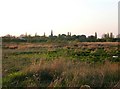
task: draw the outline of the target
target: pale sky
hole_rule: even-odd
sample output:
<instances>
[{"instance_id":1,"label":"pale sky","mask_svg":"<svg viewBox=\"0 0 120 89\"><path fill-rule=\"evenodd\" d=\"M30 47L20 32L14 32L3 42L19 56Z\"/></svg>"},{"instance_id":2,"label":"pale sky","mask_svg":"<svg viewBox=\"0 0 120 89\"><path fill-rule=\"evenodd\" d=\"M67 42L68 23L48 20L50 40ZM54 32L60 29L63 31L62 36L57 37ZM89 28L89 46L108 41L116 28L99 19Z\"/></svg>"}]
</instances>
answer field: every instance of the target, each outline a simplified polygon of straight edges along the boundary
<instances>
[{"instance_id":1,"label":"pale sky","mask_svg":"<svg viewBox=\"0 0 120 89\"><path fill-rule=\"evenodd\" d=\"M37 32L38 35L43 35L45 31L46 35L50 35L51 28L53 30L54 34L54 35L63 34L67 34L67 32L71 32L73 36L73 34L80 35L84 34L88 36L89 35L94 35L95 32L97 32L99 37L104 33L113 32L116 36L118 33L118 1L120 0L0 0L0 36L2 36L8 34L19 36L21 34L25 34L26 32L29 34L33 35Z\"/></svg>"}]
</instances>

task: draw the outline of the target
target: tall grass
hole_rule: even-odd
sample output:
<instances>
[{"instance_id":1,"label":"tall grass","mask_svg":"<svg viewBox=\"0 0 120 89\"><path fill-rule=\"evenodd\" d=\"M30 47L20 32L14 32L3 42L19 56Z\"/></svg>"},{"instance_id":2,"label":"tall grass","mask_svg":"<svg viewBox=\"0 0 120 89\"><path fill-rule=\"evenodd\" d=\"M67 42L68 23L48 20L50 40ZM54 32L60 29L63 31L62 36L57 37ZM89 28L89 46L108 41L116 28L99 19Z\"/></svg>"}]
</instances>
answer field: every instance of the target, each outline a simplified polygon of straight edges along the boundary
<instances>
[{"instance_id":1,"label":"tall grass","mask_svg":"<svg viewBox=\"0 0 120 89\"><path fill-rule=\"evenodd\" d=\"M86 84L91 86L92 88L93 89L107 89L113 87L119 80L118 74L120 71L119 69L118 71L118 63L112 63L108 61L103 64L94 64L83 62L77 61L67 60L60 58L62 59L50 60L52 61L41 60L38 62L33 61L33 62L30 66L26 68L19 72L22 72L17 74L14 74L13 73L11 78L10 75L4 78L5 81L3 81L3 86L20 86L22 87L24 86L29 87L78 87L78 88L82 85ZM18 77L21 73L22 73L22 77ZM16 80L17 81L17 85L15 84ZM14 81L10 81L13 80L14 78ZM12 83L13 82L15 83Z\"/></svg>"},{"instance_id":2,"label":"tall grass","mask_svg":"<svg viewBox=\"0 0 120 89\"><path fill-rule=\"evenodd\" d=\"M119 67L119 58L112 58L113 55L118 56L116 55L120 53L117 49L117 43L113 43L109 45L109 43L93 43L89 42L87 43L82 43L56 44L27 44L28 43L21 44L17 44L18 48L19 49L11 49L7 48L7 46L16 45L14 44L6 44L5 49L4 47L2 58L3 56L2 65L3 63L2 69L3 83L3 87L54 87L75 87L79 88L82 85L88 85L92 87L92 89L108 89L114 86L120 80L118 76L120 76L119 73L120 71L118 67Z\"/></svg>"}]
</instances>

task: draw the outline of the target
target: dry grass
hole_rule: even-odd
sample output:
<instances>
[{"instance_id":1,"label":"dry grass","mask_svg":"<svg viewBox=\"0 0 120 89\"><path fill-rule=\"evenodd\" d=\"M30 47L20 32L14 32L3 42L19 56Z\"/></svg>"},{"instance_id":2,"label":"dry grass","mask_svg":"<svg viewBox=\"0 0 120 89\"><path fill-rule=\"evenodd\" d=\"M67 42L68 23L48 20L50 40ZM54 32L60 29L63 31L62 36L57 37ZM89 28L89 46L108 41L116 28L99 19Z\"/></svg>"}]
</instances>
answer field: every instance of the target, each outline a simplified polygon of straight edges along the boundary
<instances>
[{"instance_id":1,"label":"dry grass","mask_svg":"<svg viewBox=\"0 0 120 89\"><path fill-rule=\"evenodd\" d=\"M73 61L61 59L55 59L57 60L49 61L41 60L40 62L36 63L35 62L29 67L24 70L23 71L23 72L30 73L32 72L35 76L35 74L41 75L42 72L46 72L48 74L48 78L49 76L53 76L52 77L51 83L50 81L47 86L52 87L81 87L79 86L87 84L89 85L94 89L94 87L113 87L118 80L117 81L118 75L118 71L119 73L118 67L118 63L111 63L107 61L105 64L90 64L77 61ZM42 77L47 77L43 75ZM104 88L102 89L106 89L108 88Z\"/></svg>"},{"instance_id":2,"label":"dry grass","mask_svg":"<svg viewBox=\"0 0 120 89\"><path fill-rule=\"evenodd\" d=\"M106 52L111 51L108 53L114 53L114 49L115 51L118 49L113 47L118 45L118 43L116 42L109 43L105 42L100 43L98 42L93 42L95 43L89 42L81 42L83 43L71 44L67 44L60 46L57 44L37 44L29 43L11 44L13 43L8 44L4 44L3 47L5 46L7 47L14 46L18 45L18 49L12 50L14 49L8 49L4 50L4 55L7 55L4 57L7 57L6 60L3 60L5 68L5 69L9 69L8 70L15 65L15 68L19 66L21 68L16 68L20 70L18 71L11 72L11 69L10 72L12 75L6 74L7 76L4 77L6 81L5 81L3 87L4 85L9 86L29 86L34 87L34 86L38 87L42 86L49 87L79 87L83 85L89 85L92 89L96 89L95 87L99 87L97 89L108 89L108 87L113 87L119 80L118 74L120 71L118 68L118 64L119 65L116 61L116 63L107 61L105 63L101 62L96 62L96 64L93 64L93 62L88 63L86 62L82 62L79 60L70 59L70 58L75 56L67 53L68 50L66 51L64 52L64 50L60 51L61 55L53 60L53 57L51 57L48 61L47 58L49 59L49 55L50 56L55 54L51 52L56 48L59 47L63 49L68 49L71 53L79 53L79 52L83 47L83 52L85 51L84 48L88 50L89 49L96 49L91 51L92 52L96 52L97 48L104 47L104 50L109 50ZM33 54L28 55L27 52L34 52L34 51L37 52L41 51L41 53L43 52L43 54L50 53L52 54L46 55L44 56L46 57L41 57L40 54L36 53L36 54L37 55ZM17 52L22 54L15 56L13 54L9 54L12 52ZM27 64L25 66L21 65L25 63L30 63L29 65ZM64 57L65 52L67 55L71 56L69 57L65 57L66 55ZM24 51L23 53L24 50L26 53L26 55L23 55ZM41 48L45 48L43 51ZM28 61L26 61L30 59L32 60ZM98 51L98 53L102 53L100 52ZM70 50L73 49L75 50ZM111 50L110 48L111 46ZM25 61L24 59L25 57Z\"/></svg>"},{"instance_id":3,"label":"dry grass","mask_svg":"<svg viewBox=\"0 0 120 89\"><path fill-rule=\"evenodd\" d=\"M38 48L36 47L43 47L50 48L53 47L51 48L58 46L56 45L60 45L56 43L57 44L52 43L54 44L51 43L47 44L49 43L18 43L20 44L12 43L7 44L9 43L3 43L3 47L6 46L4 47L14 46L18 46L18 49L30 48L34 47ZM110 46L114 45L112 46L118 46L119 43L120 45L120 42L76 42L78 43L74 43L77 44L79 46L85 46L85 45L89 47L89 46L93 47L97 47L99 45ZM69 46L73 46L74 44L70 44L72 43L69 44L64 45L66 44L62 45L66 47L68 45Z\"/></svg>"}]
</instances>

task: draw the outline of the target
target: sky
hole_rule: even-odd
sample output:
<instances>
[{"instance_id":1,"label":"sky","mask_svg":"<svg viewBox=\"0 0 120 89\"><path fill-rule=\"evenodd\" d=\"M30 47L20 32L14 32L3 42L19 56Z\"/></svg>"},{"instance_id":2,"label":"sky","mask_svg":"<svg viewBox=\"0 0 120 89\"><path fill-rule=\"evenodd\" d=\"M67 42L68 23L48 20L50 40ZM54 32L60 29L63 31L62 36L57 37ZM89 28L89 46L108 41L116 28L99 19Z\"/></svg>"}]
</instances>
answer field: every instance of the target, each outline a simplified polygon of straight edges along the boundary
<instances>
[{"instance_id":1,"label":"sky","mask_svg":"<svg viewBox=\"0 0 120 89\"><path fill-rule=\"evenodd\" d=\"M13 35L18 36L21 34L25 34L25 33L33 35L36 33L39 35L43 35L45 31L46 35L50 35L51 30L53 30L54 35L63 34L67 34L67 32L71 32L73 36L74 34L79 35L80 35L84 34L88 36L89 35L94 35L95 31L96 32L98 33L98 37L101 37L103 33L108 33L113 32L115 36L116 35L118 34L118 1L120 0L0 0L0 36L5 36L3 35L9 34Z\"/></svg>"}]
</instances>

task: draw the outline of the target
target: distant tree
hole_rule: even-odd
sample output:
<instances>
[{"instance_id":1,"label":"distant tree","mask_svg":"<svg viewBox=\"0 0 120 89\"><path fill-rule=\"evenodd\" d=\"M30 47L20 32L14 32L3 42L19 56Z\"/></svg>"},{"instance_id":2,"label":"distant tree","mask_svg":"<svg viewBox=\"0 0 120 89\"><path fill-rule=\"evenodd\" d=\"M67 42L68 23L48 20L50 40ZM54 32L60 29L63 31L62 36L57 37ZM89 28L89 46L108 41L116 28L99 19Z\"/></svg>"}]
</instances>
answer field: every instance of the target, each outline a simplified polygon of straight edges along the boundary
<instances>
[{"instance_id":1,"label":"distant tree","mask_svg":"<svg viewBox=\"0 0 120 89\"><path fill-rule=\"evenodd\" d=\"M84 42L86 41L86 35L80 35L79 37L79 41Z\"/></svg>"},{"instance_id":2,"label":"distant tree","mask_svg":"<svg viewBox=\"0 0 120 89\"><path fill-rule=\"evenodd\" d=\"M97 40L97 33L95 31L95 37Z\"/></svg>"},{"instance_id":3,"label":"distant tree","mask_svg":"<svg viewBox=\"0 0 120 89\"><path fill-rule=\"evenodd\" d=\"M107 33L107 38L110 38L109 33Z\"/></svg>"},{"instance_id":4,"label":"distant tree","mask_svg":"<svg viewBox=\"0 0 120 89\"><path fill-rule=\"evenodd\" d=\"M46 37L45 31L43 36Z\"/></svg>"},{"instance_id":5,"label":"distant tree","mask_svg":"<svg viewBox=\"0 0 120 89\"><path fill-rule=\"evenodd\" d=\"M62 36L60 35L62 34L58 34L58 37Z\"/></svg>"},{"instance_id":6,"label":"distant tree","mask_svg":"<svg viewBox=\"0 0 120 89\"><path fill-rule=\"evenodd\" d=\"M103 34L102 37L104 39L108 39L109 37L109 33L105 34Z\"/></svg>"},{"instance_id":7,"label":"distant tree","mask_svg":"<svg viewBox=\"0 0 120 89\"><path fill-rule=\"evenodd\" d=\"M69 38L71 37L71 32L68 32L66 36Z\"/></svg>"},{"instance_id":8,"label":"distant tree","mask_svg":"<svg viewBox=\"0 0 120 89\"><path fill-rule=\"evenodd\" d=\"M113 33L109 33L111 34L108 33L107 34L103 34L102 39L107 40L105 41L110 42L114 41L114 37Z\"/></svg>"},{"instance_id":9,"label":"distant tree","mask_svg":"<svg viewBox=\"0 0 120 89\"><path fill-rule=\"evenodd\" d=\"M68 36L70 35L68 31L67 37Z\"/></svg>"},{"instance_id":10,"label":"distant tree","mask_svg":"<svg viewBox=\"0 0 120 89\"><path fill-rule=\"evenodd\" d=\"M87 41L91 42L95 42L96 40L95 36L91 35L92 36L88 36Z\"/></svg>"},{"instance_id":11,"label":"distant tree","mask_svg":"<svg viewBox=\"0 0 120 89\"><path fill-rule=\"evenodd\" d=\"M60 41L61 40L65 40L67 36L64 34L61 35L61 34L58 35Z\"/></svg>"},{"instance_id":12,"label":"distant tree","mask_svg":"<svg viewBox=\"0 0 120 89\"><path fill-rule=\"evenodd\" d=\"M77 38L77 36L76 35L72 35L72 40L78 39Z\"/></svg>"},{"instance_id":13,"label":"distant tree","mask_svg":"<svg viewBox=\"0 0 120 89\"><path fill-rule=\"evenodd\" d=\"M9 37L7 38L11 37L13 37L9 34L8 34L3 37Z\"/></svg>"},{"instance_id":14,"label":"distant tree","mask_svg":"<svg viewBox=\"0 0 120 89\"><path fill-rule=\"evenodd\" d=\"M53 30L51 30L51 37L53 37Z\"/></svg>"},{"instance_id":15,"label":"distant tree","mask_svg":"<svg viewBox=\"0 0 120 89\"><path fill-rule=\"evenodd\" d=\"M66 34L64 34L60 35L64 38L66 38Z\"/></svg>"},{"instance_id":16,"label":"distant tree","mask_svg":"<svg viewBox=\"0 0 120 89\"><path fill-rule=\"evenodd\" d=\"M71 33L70 31L70 35L71 37Z\"/></svg>"},{"instance_id":17,"label":"distant tree","mask_svg":"<svg viewBox=\"0 0 120 89\"><path fill-rule=\"evenodd\" d=\"M110 38L114 38L114 36L112 32L110 34Z\"/></svg>"}]
</instances>

